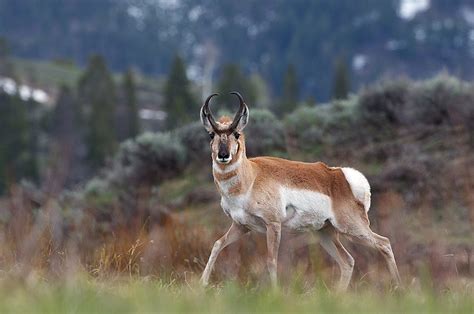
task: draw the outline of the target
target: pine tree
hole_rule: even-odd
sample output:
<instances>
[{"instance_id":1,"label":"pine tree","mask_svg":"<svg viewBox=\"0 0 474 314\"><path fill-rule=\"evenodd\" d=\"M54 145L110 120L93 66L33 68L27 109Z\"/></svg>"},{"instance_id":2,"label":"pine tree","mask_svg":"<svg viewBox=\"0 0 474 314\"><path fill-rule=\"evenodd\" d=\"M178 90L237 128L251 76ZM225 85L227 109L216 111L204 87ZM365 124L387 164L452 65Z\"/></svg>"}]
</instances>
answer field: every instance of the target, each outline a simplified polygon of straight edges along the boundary
<instances>
[{"instance_id":1,"label":"pine tree","mask_svg":"<svg viewBox=\"0 0 474 314\"><path fill-rule=\"evenodd\" d=\"M256 90L251 83L250 79L247 78L242 72L239 66L235 64L228 64L223 66L222 70L218 84L218 90L221 95L219 102L230 105L236 103L236 97L228 94L233 91L237 91L242 94L246 102L246 103L254 105L256 96Z\"/></svg>"},{"instance_id":2,"label":"pine tree","mask_svg":"<svg viewBox=\"0 0 474 314\"><path fill-rule=\"evenodd\" d=\"M16 79L15 71L13 63L10 58L10 48L8 42L5 38L1 37L0 38L0 76L2 76L11 78Z\"/></svg>"},{"instance_id":3,"label":"pine tree","mask_svg":"<svg viewBox=\"0 0 474 314\"><path fill-rule=\"evenodd\" d=\"M110 156L114 151L116 147L115 116L115 105L116 101L115 90L113 79L107 68L105 61L102 57L97 55L90 58L87 68L79 80L78 89L79 98L84 120L83 121L86 131L85 137L88 153L88 158L92 167L95 168L102 166L107 156Z\"/></svg>"},{"instance_id":4,"label":"pine tree","mask_svg":"<svg viewBox=\"0 0 474 314\"><path fill-rule=\"evenodd\" d=\"M78 105L78 101L71 88L62 85L51 117L49 131L51 139L51 172L56 184L59 189L78 182L87 176L87 170L84 166L85 158L84 152L85 146L83 138L84 128L79 118L81 116Z\"/></svg>"},{"instance_id":5,"label":"pine tree","mask_svg":"<svg viewBox=\"0 0 474 314\"><path fill-rule=\"evenodd\" d=\"M292 64L289 64L286 70L283 82L283 90L281 103L280 108L280 114L285 114L290 112L294 110L298 102L299 98L299 88L297 76L295 68Z\"/></svg>"},{"instance_id":6,"label":"pine tree","mask_svg":"<svg viewBox=\"0 0 474 314\"><path fill-rule=\"evenodd\" d=\"M4 93L0 92L0 194L4 192L8 184L16 182L22 178L37 179L37 173L36 158L34 147L36 141L33 132L29 115L28 104L17 96L10 96Z\"/></svg>"},{"instance_id":7,"label":"pine tree","mask_svg":"<svg viewBox=\"0 0 474 314\"><path fill-rule=\"evenodd\" d=\"M61 141L62 142L69 142L72 137L73 133L77 132L76 123L77 107L75 98L72 91L69 87L65 86L61 86L59 93L52 115L50 132L52 137Z\"/></svg>"},{"instance_id":8,"label":"pine tree","mask_svg":"<svg viewBox=\"0 0 474 314\"><path fill-rule=\"evenodd\" d=\"M350 76L348 68L346 63L343 58L339 57L335 63L334 76L332 96L333 99L347 99L350 89Z\"/></svg>"},{"instance_id":9,"label":"pine tree","mask_svg":"<svg viewBox=\"0 0 474 314\"><path fill-rule=\"evenodd\" d=\"M192 95L190 88L190 83L187 77L185 65L183 61L179 55L176 55L172 64L165 87L164 94L164 106L167 112L167 127L170 129L182 124L189 122L196 119L196 113L198 110L198 106Z\"/></svg>"},{"instance_id":10,"label":"pine tree","mask_svg":"<svg viewBox=\"0 0 474 314\"><path fill-rule=\"evenodd\" d=\"M124 75L122 83L122 92L123 98L121 102L120 111L118 114L118 122L117 129L119 138L119 142L120 141L137 136L140 130L137 99L136 92L136 86L133 71L129 69Z\"/></svg>"}]
</instances>

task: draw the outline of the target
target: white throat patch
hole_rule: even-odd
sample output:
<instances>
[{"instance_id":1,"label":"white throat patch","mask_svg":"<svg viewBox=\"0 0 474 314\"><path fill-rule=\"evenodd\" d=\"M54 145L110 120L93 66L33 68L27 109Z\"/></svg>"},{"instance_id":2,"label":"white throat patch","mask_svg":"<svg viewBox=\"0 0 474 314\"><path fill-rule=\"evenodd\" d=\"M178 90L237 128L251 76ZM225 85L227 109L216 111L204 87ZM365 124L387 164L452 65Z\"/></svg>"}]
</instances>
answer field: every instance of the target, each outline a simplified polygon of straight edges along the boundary
<instances>
[{"instance_id":1,"label":"white throat patch","mask_svg":"<svg viewBox=\"0 0 474 314\"><path fill-rule=\"evenodd\" d=\"M218 173L222 173L221 174L230 172L235 170L240 166L242 158L239 157L233 164L227 166L223 169L220 168L218 163L214 160L213 161L213 170Z\"/></svg>"}]
</instances>

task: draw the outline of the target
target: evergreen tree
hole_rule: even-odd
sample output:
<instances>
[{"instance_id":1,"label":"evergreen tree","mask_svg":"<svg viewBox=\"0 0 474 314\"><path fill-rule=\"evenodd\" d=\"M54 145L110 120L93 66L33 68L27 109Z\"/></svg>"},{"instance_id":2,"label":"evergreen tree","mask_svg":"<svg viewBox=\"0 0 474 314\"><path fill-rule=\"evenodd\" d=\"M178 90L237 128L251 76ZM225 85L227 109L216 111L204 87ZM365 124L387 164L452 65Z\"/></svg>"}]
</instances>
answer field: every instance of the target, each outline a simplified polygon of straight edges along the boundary
<instances>
[{"instance_id":1,"label":"evergreen tree","mask_svg":"<svg viewBox=\"0 0 474 314\"><path fill-rule=\"evenodd\" d=\"M335 63L334 76L332 96L333 99L347 99L350 89L350 76L348 68L346 63L343 58L339 57Z\"/></svg>"},{"instance_id":2,"label":"evergreen tree","mask_svg":"<svg viewBox=\"0 0 474 314\"><path fill-rule=\"evenodd\" d=\"M232 95L228 94L233 91L237 91L242 94L246 102L246 103L254 105L257 92L251 83L251 82L242 72L239 66L235 64L228 64L223 66L222 70L218 84L218 90L221 95L219 101L228 105L236 103L236 97Z\"/></svg>"},{"instance_id":3,"label":"evergreen tree","mask_svg":"<svg viewBox=\"0 0 474 314\"><path fill-rule=\"evenodd\" d=\"M66 86L61 86L59 93L52 115L50 132L52 138L57 139L62 142L69 142L77 130L76 124L77 124L76 118L78 113L76 102L76 100L71 89Z\"/></svg>"},{"instance_id":4,"label":"evergreen tree","mask_svg":"<svg viewBox=\"0 0 474 314\"><path fill-rule=\"evenodd\" d=\"M34 147L36 141L31 126L28 107L28 103L22 100L17 96L10 96L5 93L0 92L0 193L3 193L8 184L16 182L22 178L37 179L37 174L36 159Z\"/></svg>"},{"instance_id":5,"label":"evergreen tree","mask_svg":"<svg viewBox=\"0 0 474 314\"><path fill-rule=\"evenodd\" d=\"M176 55L172 64L165 87L164 94L164 106L167 112L167 128L173 128L184 123L187 123L196 119L196 113L198 110L198 106L193 97L190 88L190 83L187 77L185 65L180 56Z\"/></svg>"},{"instance_id":6,"label":"evergreen tree","mask_svg":"<svg viewBox=\"0 0 474 314\"><path fill-rule=\"evenodd\" d=\"M10 48L8 42L5 38L1 37L0 38L0 76L9 77L15 79L16 79L16 77L13 63L10 58Z\"/></svg>"},{"instance_id":7,"label":"evergreen tree","mask_svg":"<svg viewBox=\"0 0 474 314\"><path fill-rule=\"evenodd\" d=\"M85 140L87 145L88 157L92 167L95 168L102 166L106 157L111 155L114 151L116 147L115 118L115 105L116 99L113 79L107 68L105 61L101 56L94 56L90 58L87 68L79 80L78 88L78 92L84 120L83 122L86 129Z\"/></svg>"},{"instance_id":8,"label":"evergreen tree","mask_svg":"<svg viewBox=\"0 0 474 314\"><path fill-rule=\"evenodd\" d=\"M283 82L283 89L282 98L279 110L281 114L285 114L290 112L294 110L298 102L299 98L299 88L297 76L295 68L291 63L287 68L285 74Z\"/></svg>"},{"instance_id":9,"label":"evergreen tree","mask_svg":"<svg viewBox=\"0 0 474 314\"><path fill-rule=\"evenodd\" d=\"M123 98L121 102L120 109L118 113L118 123L117 127L119 142L129 138L132 138L138 135L140 128L139 123L138 108L136 92L136 86L133 71L129 69L124 75L122 83L122 92Z\"/></svg>"},{"instance_id":10,"label":"evergreen tree","mask_svg":"<svg viewBox=\"0 0 474 314\"><path fill-rule=\"evenodd\" d=\"M51 139L51 172L58 189L64 188L85 178L87 174L87 170L84 166L85 160L85 145L83 139L84 129L80 123L80 113L77 99L71 89L66 86L62 86L51 117L49 131Z\"/></svg>"}]
</instances>

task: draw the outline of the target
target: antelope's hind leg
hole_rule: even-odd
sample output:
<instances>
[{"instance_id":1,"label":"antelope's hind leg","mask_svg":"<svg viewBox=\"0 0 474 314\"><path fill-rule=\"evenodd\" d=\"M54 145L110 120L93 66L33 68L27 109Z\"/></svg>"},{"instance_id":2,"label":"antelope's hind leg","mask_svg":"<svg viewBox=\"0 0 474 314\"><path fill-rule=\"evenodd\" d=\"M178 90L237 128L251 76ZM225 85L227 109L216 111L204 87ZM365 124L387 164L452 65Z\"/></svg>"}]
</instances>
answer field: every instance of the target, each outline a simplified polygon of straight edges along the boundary
<instances>
[{"instance_id":1,"label":"antelope's hind leg","mask_svg":"<svg viewBox=\"0 0 474 314\"><path fill-rule=\"evenodd\" d=\"M321 245L325 250L337 263L339 267L340 271L340 277L336 289L338 292L342 292L346 291L351 279L353 271L354 265L354 259L344 247L339 239L339 233L331 226L327 226L324 230L320 231Z\"/></svg>"},{"instance_id":2,"label":"antelope's hind leg","mask_svg":"<svg viewBox=\"0 0 474 314\"><path fill-rule=\"evenodd\" d=\"M381 253L384 258L387 265L393 281L397 287L401 287L401 280L389 239L385 237L379 235L372 231L369 226L365 224L357 228L349 228L350 232L349 230L346 234L353 241L364 245L371 248L375 249Z\"/></svg>"},{"instance_id":3,"label":"antelope's hind leg","mask_svg":"<svg viewBox=\"0 0 474 314\"><path fill-rule=\"evenodd\" d=\"M216 260L220 252L226 247L240 238L245 234L249 232L249 230L242 226L233 223L229 229L226 234L216 241L213 247L208 261L204 270L200 281L202 285L207 286L209 281L209 278L214 266Z\"/></svg>"}]
</instances>

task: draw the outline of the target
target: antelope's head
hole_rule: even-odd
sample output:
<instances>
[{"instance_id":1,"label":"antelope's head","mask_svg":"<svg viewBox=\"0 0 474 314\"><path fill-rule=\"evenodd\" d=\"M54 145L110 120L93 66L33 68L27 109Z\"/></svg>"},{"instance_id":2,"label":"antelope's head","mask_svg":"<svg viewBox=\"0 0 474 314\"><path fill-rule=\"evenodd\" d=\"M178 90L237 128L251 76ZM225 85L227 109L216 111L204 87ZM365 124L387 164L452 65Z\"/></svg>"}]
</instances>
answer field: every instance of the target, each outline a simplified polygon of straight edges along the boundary
<instances>
[{"instance_id":1,"label":"antelope's head","mask_svg":"<svg viewBox=\"0 0 474 314\"><path fill-rule=\"evenodd\" d=\"M234 160L237 160L239 155L245 152L245 141L242 132L247 124L249 116L249 110L242 97L238 92L230 92L238 97L240 105L238 110L233 119L223 116L217 122L214 118L209 107L209 103L212 97L219 95L217 94L213 94L208 97L201 109L200 116L202 122L211 139L210 143L213 160L219 164L225 165L230 163Z\"/></svg>"}]
</instances>

